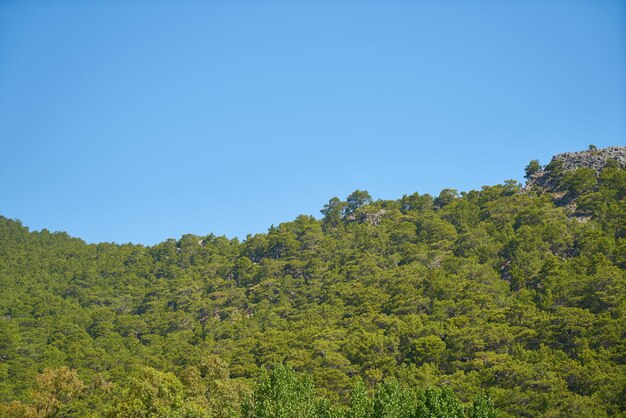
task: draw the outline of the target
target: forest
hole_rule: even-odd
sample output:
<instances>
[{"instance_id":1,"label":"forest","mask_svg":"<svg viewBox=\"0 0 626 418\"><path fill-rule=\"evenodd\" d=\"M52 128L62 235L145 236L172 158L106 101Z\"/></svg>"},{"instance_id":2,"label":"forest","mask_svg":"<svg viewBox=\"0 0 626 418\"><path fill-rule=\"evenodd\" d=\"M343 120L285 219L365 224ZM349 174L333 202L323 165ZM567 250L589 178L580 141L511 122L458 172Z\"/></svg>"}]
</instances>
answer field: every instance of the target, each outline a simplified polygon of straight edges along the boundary
<instances>
[{"instance_id":1,"label":"forest","mask_svg":"<svg viewBox=\"0 0 626 418\"><path fill-rule=\"evenodd\" d=\"M106 243L88 244L63 232L31 231L19 221L0 217L0 417L312 417L626 417L626 169L617 161L609 160L598 169L582 165L572 168L555 159L544 168L535 160L526 167L527 185L511 180L462 193L446 188L437 195L412 193L395 200L374 200L368 192L359 190L342 199L333 197L321 210L321 217L303 215L240 241L212 235L187 235L151 246Z\"/></svg>"}]
</instances>

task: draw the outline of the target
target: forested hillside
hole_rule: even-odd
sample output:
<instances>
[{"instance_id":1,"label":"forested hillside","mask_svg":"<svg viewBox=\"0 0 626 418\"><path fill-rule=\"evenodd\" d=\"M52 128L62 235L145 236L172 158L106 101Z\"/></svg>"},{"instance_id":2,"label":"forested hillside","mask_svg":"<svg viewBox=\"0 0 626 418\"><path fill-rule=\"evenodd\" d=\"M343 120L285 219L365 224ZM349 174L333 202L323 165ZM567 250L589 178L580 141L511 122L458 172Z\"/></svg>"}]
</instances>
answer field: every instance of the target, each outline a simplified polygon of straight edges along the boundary
<instances>
[{"instance_id":1,"label":"forested hillside","mask_svg":"<svg viewBox=\"0 0 626 418\"><path fill-rule=\"evenodd\" d=\"M600 149L583 152L593 164L556 158L544 168L535 161L526 168L528 186L512 181L462 193L447 189L436 196L415 193L396 200L373 200L366 191L356 191L344 200L333 198L323 207L321 219L303 215L240 241L223 237L187 235L149 247L139 245L89 244L63 233L31 232L17 220L0 219L0 416L389 416L444 416L437 408L449 408L449 416L495 417L491 400L501 416L626 416L626 171L620 160Z\"/></svg>"}]
</instances>

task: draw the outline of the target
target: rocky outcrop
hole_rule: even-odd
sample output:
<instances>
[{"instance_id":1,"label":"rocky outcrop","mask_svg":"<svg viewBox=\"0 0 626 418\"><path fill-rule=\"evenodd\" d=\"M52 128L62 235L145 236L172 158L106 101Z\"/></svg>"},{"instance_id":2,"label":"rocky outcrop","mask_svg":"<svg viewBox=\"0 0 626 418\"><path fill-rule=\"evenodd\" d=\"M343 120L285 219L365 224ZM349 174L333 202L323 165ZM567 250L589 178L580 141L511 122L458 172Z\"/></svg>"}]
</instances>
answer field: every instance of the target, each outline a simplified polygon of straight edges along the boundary
<instances>
[{"instance_id":1,"label":"rocky outcrop","mask_svg":"<svg viewBox=\"0 0 626 418\"><path fill-rule=\"evenodd\" d=\"M600 149L591 146L589 150L558 154L553 157L550 163L538 171L527 177L527 185L521 190L526 191L531 190L557 192L559 173L575 170L581 168L590 168L598 172L610 161L614 161L623 168L626 167L626 147L622 146L613 146Z\"/></svg>"},{"instance_id":2,"label":"rocky outcrop","mask_svg":"<svg viewBox=\"0 0 626 418\"><path fill-rule=\"evenodd\" d=\"M368 223L375 226L379 225L386 211L385 209L370 208L368 207L369 210L365 210L366 208L364 207L351 214L344 217L345 221L351 222Z\"/></svg>"},{"instance_id":3,"label":"rocky outcrop","mask_svg":"<svg viewBox=\"0 0 626 418\"><path fill-rule=\"evenodd\" d=\"M626 167L626 147L622 146L614 146L601 149L591 149L583 151L559 154L554 156L552 161L562 161L562 168L566 171L572 170L583 167L587 167L599 171L606 165L609 160L614 160L622 167Z\"/></svg>"}]
</instances>

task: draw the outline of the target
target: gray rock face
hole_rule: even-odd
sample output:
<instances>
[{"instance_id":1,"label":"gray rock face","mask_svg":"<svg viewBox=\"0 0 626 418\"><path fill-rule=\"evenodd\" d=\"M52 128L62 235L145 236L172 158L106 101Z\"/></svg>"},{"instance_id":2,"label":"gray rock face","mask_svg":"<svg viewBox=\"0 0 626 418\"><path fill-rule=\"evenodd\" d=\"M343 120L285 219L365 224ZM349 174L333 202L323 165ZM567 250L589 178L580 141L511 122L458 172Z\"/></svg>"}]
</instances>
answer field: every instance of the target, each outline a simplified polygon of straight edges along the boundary
<instances>
[{"instance_id":1,"label":"gray rock face","mask_svg":"<svg viewBox=\"0 0 626 418\"><path fill-rule=\"evenodd\" d=\"M599 171L604 167L609 160L614 160L618 162L621 167L626 167L626 147L622 146L613 146L602 149L590 150L559 154L553 157L552 161L563 161L563 169L567 171L583 167L587 167Z\"/></svg>"},{"instance_id":2,"label":"gray rock face","mask_svg":"<svg viewBox=\"0 0 626 418\"><path fill-rule=\"evenodd\" d=\"M626 147L622 146L613 146L602 149L591 149L583 151L558 154L552 158L551 163L557 162L561 162L563 171L569 171L584 167L593 169L599 172L610 160L614 160L622 167L626 167ZM557 191L557 183L550 174L549 169L550 164L532 175L528 180L526 185L521 191L537 190L542 191Z\"/></svg>"}]
</instances>

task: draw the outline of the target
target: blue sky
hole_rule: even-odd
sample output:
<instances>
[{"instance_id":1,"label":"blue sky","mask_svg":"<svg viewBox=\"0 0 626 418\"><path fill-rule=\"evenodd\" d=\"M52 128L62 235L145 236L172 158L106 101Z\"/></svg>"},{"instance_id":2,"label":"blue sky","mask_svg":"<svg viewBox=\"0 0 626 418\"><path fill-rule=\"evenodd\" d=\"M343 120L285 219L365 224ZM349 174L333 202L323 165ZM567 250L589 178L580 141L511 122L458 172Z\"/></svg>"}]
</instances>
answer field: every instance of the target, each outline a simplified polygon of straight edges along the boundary
<instances>
[{"instance_id":1,"label":"blue sky","mask_svg":"<svg viewBox=\"0 0 626 418\"><path fill-rule=\"evenodd\" d=\"M107 241L152 244L187 233L245 237L303 213L315 215L333 195L343 198L356 189L367 189L374 198L394 199L413 192L437 194L442 188L475 189L512 178L522 180L524 166L535 157L545 164L554 153L626 143L626 3L619 1L337 1L118 1L107 2L3 0L0 9L0 215L19 219L33 229L62 230L91 242Z\"/></svg>"}]
</instances>

